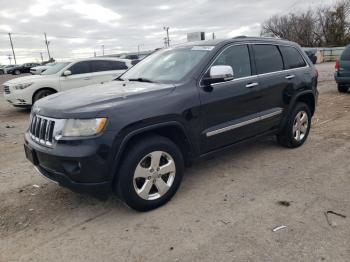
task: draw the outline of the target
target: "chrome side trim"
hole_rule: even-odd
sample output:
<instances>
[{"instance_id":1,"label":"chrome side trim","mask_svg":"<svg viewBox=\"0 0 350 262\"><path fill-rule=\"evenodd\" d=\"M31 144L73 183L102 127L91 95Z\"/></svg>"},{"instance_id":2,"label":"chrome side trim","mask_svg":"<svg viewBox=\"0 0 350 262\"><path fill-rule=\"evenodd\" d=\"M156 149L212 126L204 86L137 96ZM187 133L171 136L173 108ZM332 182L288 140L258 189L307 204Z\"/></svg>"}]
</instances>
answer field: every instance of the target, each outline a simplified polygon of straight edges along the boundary
<instances>
[{"instance_id":1,"label":"chrome side trim","mask_svg":"<svg viewBox=\"0 0 350 262\"><path fill-rule=\"evenodd\" d=\"M258 122L262 120L270 118L274 116L279 115L283 112L283 109L281 109L274 112L251 119L243 122L232 125L222 128L212 131L206 133L206 136L209 137L219 134L236 129L250 124Z\"/></svg>"}]
</instances>

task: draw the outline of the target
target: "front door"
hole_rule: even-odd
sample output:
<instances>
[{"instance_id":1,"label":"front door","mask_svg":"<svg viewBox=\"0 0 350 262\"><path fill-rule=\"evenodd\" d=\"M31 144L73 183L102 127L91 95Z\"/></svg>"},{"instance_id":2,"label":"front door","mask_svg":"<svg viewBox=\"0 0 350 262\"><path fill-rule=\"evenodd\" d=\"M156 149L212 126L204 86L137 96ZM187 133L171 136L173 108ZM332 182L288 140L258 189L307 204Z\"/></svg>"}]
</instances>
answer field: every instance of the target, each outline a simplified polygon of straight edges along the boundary
<instances>
[{"instance_id":1,"label":"front door","mask_svg":"<svg viewBox=\"0 0 350 262\"><path fill-rule=\"evenodd\" d=\"M60 82L61 90L64 91L74 88L76 88L94 84L94 80L92 75L91 73L91 69L89 61L81 61L81 62L74 63L70 68L66 69L71 71L71 75L67 76L61 76L60 78Z\"/></svg>"},{"instance_id":2,"label":"front door","mask_svg":"<svg viewBox=\"0 0 350 262\"><path fill-rule=\"evenodd\" d=\"M252 74L252 69L249 49L247 45L242 44L238 45L233 45L225 47L208 69L206 75L208 75L211 66L220 65L228 65L232 67L234 75L234 79L230 81L212 84L210 88L205 87L201 82L200 93L202 108L203 126L201 136L201 153L206 153L221 147L235 143L246 138L254 136L260 132L259 122L258 120L261 114L260 110L261 90L259 84L258 77Z\"/></svg>"}]
</instances>

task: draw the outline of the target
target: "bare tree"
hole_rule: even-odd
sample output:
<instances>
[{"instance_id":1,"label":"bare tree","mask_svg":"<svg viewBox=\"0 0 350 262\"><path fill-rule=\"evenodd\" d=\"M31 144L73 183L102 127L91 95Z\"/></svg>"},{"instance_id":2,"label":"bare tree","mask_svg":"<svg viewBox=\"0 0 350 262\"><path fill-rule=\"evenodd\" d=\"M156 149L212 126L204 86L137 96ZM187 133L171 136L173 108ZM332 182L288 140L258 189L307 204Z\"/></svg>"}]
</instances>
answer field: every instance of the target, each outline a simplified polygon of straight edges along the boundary
<instances>
[{"instance_id":1,"label":"bare tree","mask_svg":"<svg viewBox=\"0 0 350 262\"><path fill-rule=\"evenodd\" d=\"M264 35L270 35L286 39L297 42L301 45L310 47L321 46L340 46L348 44L350 41L350 25L349 21L350 11L350 0L340 0L333 6L320 6L314 11L310 9L306 11L298 13L292 13L281 16L275 15L263 23L261 34Z\"/></svg>"}]
</instances>

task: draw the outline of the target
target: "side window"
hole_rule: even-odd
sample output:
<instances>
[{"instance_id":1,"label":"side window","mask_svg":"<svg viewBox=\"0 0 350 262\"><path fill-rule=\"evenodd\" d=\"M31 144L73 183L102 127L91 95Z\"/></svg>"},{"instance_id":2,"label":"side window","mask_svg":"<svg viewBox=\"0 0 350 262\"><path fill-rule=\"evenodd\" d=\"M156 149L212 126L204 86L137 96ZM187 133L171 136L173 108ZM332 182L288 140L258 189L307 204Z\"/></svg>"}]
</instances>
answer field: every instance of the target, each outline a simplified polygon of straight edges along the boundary
<instances>
[{"instance_id":1,"label":"side window","mask_svg":"<svg viewBox=\"0 0 350 262\"><path fill-rule=\"evenodd\" d=\"M262 74L267 73L279 71L283 70L283 61L280 53L277 47L278 46L261 44L262 45L254 45L255 60L258 74Z\"/></svg>"},{"instance_id":2,"label":"side window","mask_svg":"<svg viewBox=\"0 0 350 262\"><path fill-rule=\"evenodd\" d=\"M306 64L303 58L297 49L293 47L285 46L280 46L280 48L283 58L285 65L285 69L290 69L302 67L306 66Z\"/></svg>"},{"instance_id":3,"label":"side window","mask_svg":"<svg viewBox=\"0 0 350 262\"><path fill-rule=\"evenodd\" d=\"M234 74L234 78L240 78L248 76L252 75L251 74L251 69L249 52L248 47L247 45L236 45L228 48L218 56L216 60L213 65L228 65L232 67Z\"/></svg>"},{"instance_id":4,"label":"side window","mask_svg":"<svg viewBox=\"0 0 350 262\"><path fill-rule=\"evenodd\" d=\"M95 72L108 71L113 70L111 66L110 61L102 60L97 60L95 61L90 61L91 72Z\"/></svg>"},{"instance_id":5,"label":"side window","mask_svg":"<svg viewBox=\"0 0 350 262\"><path fill-rule=\"evenodd\" d=\"M81 74L89 73L91 72L90 68L90 64L89 61L83 61L75 64L68 69L69 70L71 71L72 75Z\"/></svg>"},{"instance_id":6,"label":"side window","mask_svg":"<svg viewBox=\"0 0 350 262\"><path fill-rule=\"evenodd\" d=\"M124 70L128 69L128 68L125 63L126 62L118 61L111 61L113 70Z\"/></svg>"}]
</instances>

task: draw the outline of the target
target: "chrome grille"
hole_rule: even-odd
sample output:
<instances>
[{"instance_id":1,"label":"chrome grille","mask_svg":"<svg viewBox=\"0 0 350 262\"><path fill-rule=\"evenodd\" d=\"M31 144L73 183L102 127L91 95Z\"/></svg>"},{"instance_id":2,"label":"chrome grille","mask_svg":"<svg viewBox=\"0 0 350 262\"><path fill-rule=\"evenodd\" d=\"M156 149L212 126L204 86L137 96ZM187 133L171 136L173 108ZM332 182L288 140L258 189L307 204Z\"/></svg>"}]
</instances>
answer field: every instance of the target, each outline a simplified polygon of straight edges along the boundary
<instances>
[{"instance_id":1,"label":"chrome grille","mask_svg":"<svg viewBox=\"0 0 350 262\"><path fill-rule=\"evenodd\" d=\"M4 91L6 94L10 94L10 90L9 86L4 85L3 87Z\"/></svg>"},{"instance_id":2,"label":"chrome grille","mask_svg":"<svg viewBox=\"0 0 350 262\"><path fill-rule=\"evenodd\" d=\"M36 115L35 114L32 118L29 129L31 137L33 140L41 144L50 146L52 145L54 129L55 127L55 120L46 118Z\"/></svg>"}]
</instances>

